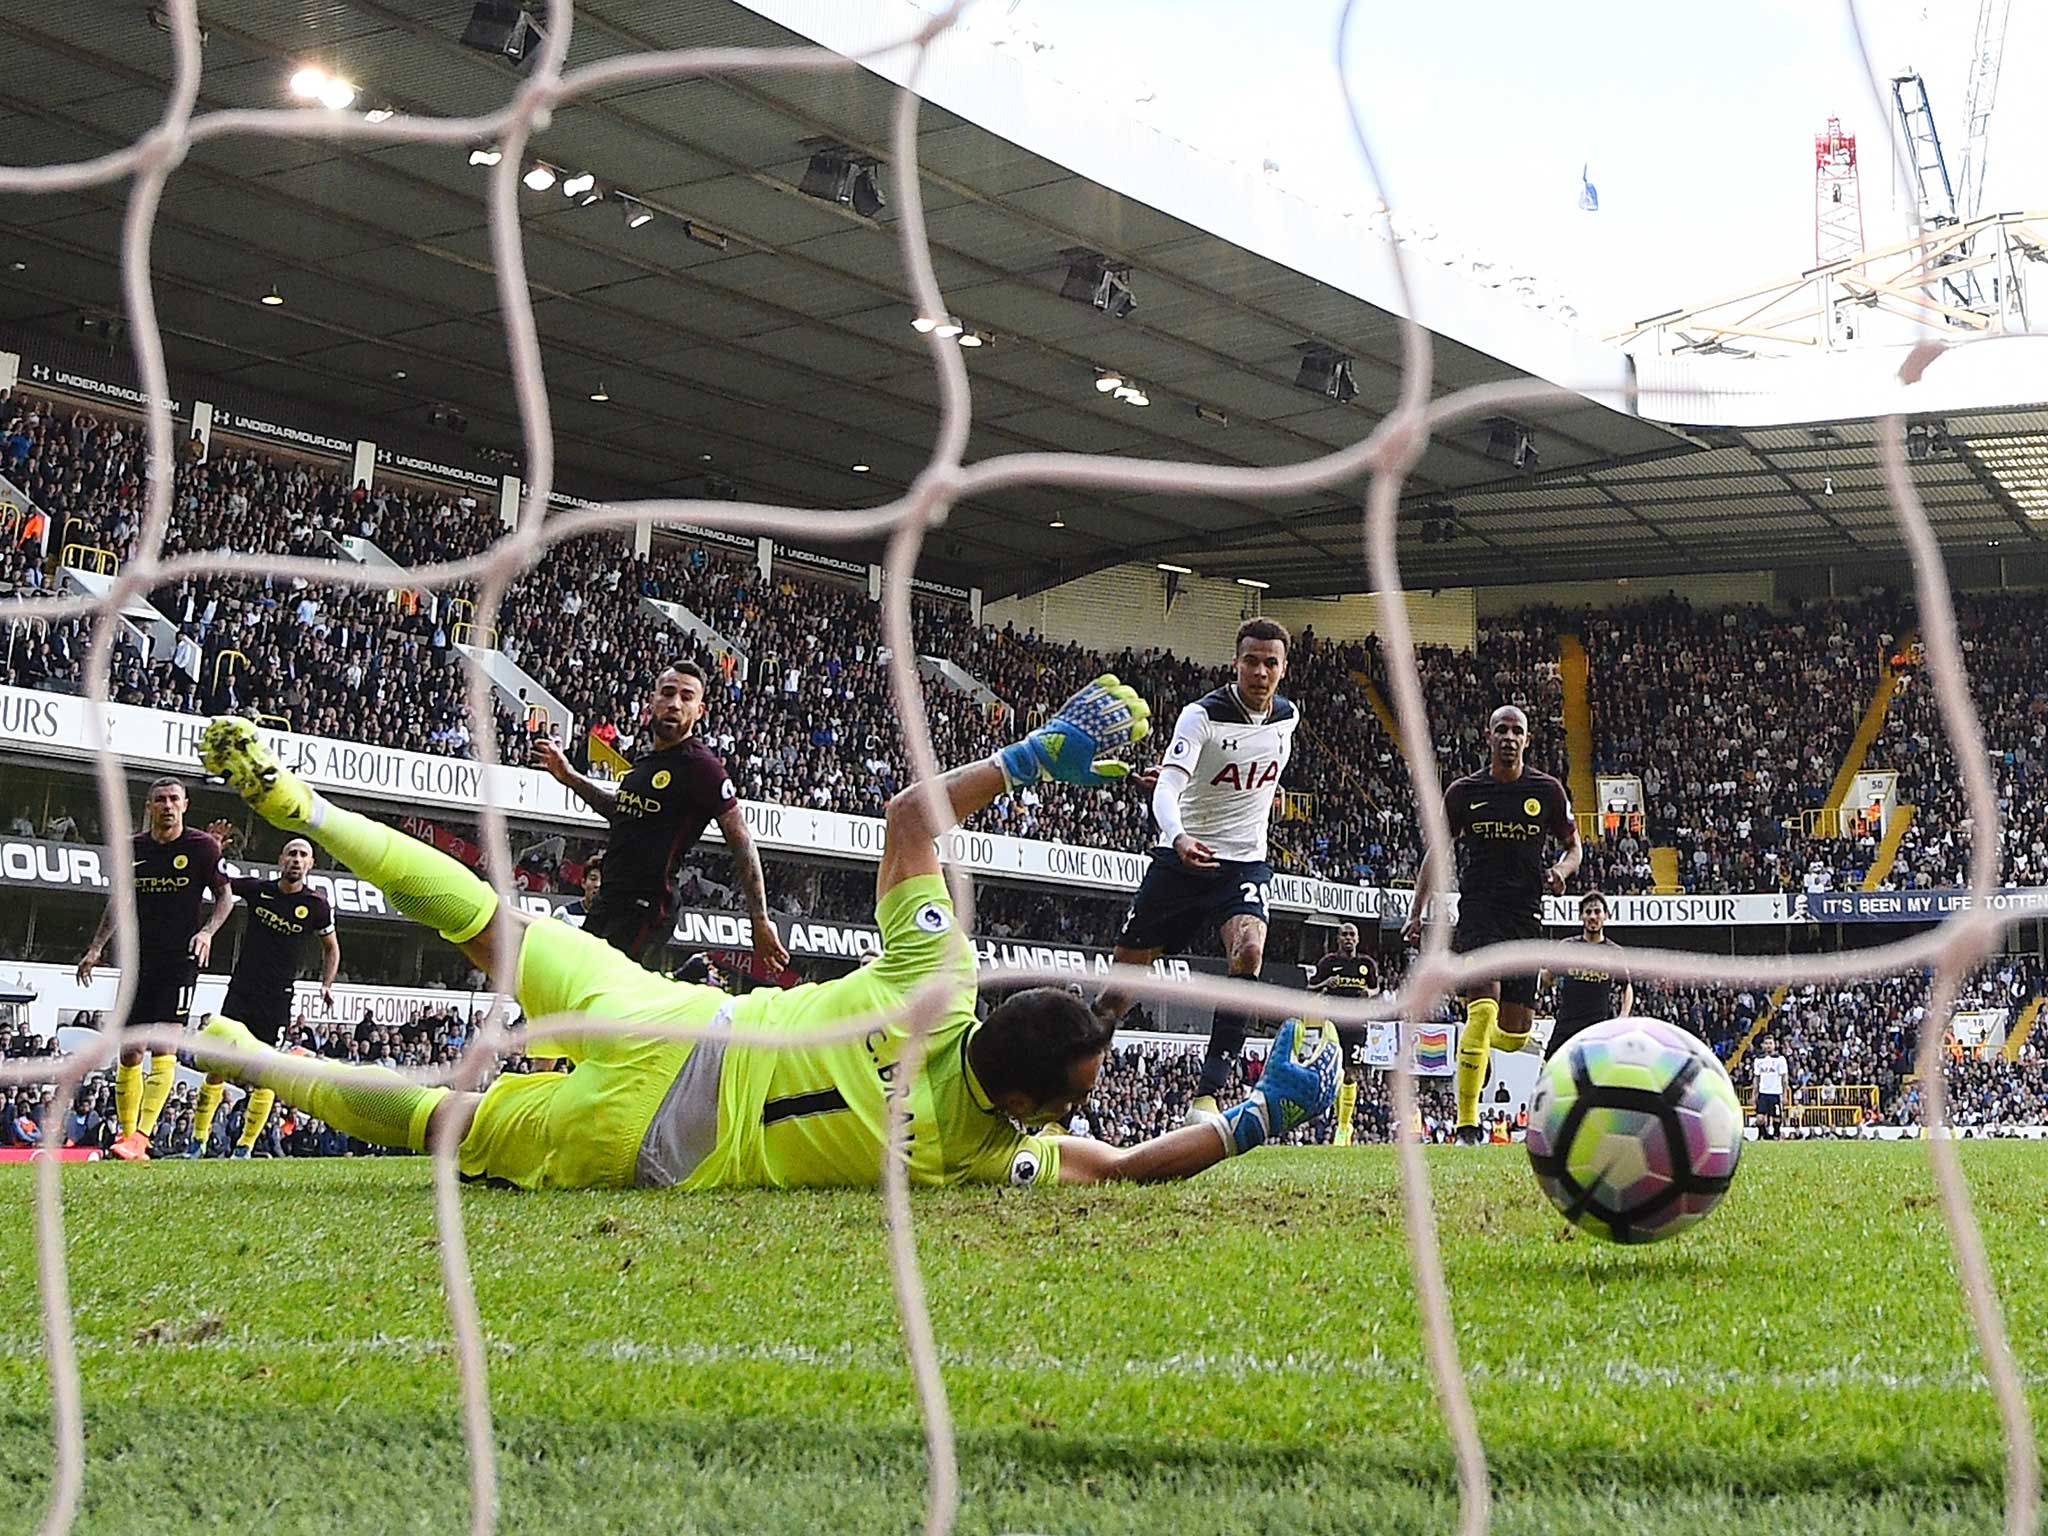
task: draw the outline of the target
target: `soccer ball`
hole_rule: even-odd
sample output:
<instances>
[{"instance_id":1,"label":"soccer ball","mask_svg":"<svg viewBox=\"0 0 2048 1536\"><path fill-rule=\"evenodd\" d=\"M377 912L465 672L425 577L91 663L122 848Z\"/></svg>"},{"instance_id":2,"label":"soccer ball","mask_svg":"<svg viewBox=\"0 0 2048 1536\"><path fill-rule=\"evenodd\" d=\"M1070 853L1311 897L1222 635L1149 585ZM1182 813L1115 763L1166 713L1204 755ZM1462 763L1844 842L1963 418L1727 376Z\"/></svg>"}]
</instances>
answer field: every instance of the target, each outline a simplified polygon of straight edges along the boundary
<instances>
[{"instance_id":1,"label":"soccer ball","mask_svg":"<svg viewBox=\"0 0 2048 1536\"><path fill-rule=\"evenodd\" d=\"M1703 1041L1670 1023L1640 1016L1605 1021L1574 1036L1544 1065L1529 1101L1528 1150L1539 1184L1565 1218L1599 1236L1618 1243L1646 1243L1670 1238L1698 1223L1717 1204L1732 1182L1744 1141L1741 1105L1726 1070Z\"/></svg>"}]
</instances>

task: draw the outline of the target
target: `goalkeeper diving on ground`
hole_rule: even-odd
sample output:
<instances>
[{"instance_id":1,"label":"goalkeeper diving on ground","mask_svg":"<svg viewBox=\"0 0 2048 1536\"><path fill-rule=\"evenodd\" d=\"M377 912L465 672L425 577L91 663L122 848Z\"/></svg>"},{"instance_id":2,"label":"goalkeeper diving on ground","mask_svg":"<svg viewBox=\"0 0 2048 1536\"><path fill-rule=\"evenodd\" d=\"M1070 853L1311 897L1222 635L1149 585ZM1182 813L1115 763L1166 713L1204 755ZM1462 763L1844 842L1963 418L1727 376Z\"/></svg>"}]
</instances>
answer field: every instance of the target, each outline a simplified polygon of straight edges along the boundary
<instances>
[{"instance_id":1,"label":"goalkeeper diving on ground","mask_svg":"<svg viewBox=\"0 0 2048 1536\"><path fill-rule=\"evenodd\" d=\"M494 978L541 1027L528 1052L569 1058L573 1071L502 1075L482 1094L420 1084L384 1067L326 1068L261 1045L239 1021L215 1016L200 1037L202 1063L372 1144L420 1150L452 1139L463 1175L528 1188L873 1185L881 1178L888 1092L907 1031L883 1019L862 1039L808 1046L804 1036L901 1007L922 982L943 975L949 990L910 1096L909 1174L915 1184L1180 1179L1281 1136L1329 1109L1341 1071L1338 1045L1325 1039L1297 1059L1298 1023L1283 1025L1255 1091L1242 1103L1139 1145L1118 1149L1091 1139L1031 1134L1024 1127L1061 1122L1090 1095L1114 1034L1075 993L1050 986L1014 992L977 1024L972 949L959 941L934 839L1019 786L1052 780L1102 786L1130 772L1108 755L1149 733L1149 707L1111 674L1090 682L1025 739L938 779L947 814L936 820L920 785L889 802L875 911L885 947L876 961L839 980L738 996L653 975L602 941L562 923L502 910L493 889L448 855L387 825L328 803L281 765L247 720L218 718L201 734L201 762L276 827L311 838L385 893L395 910L438 931L483 970L496 966L502 925L516 927L517 976ZM696 1023L787 1035L788 1045L771 1048L653 1035L578 1033L564 1015L628 1023ZM208 1042L253 1053L253 1060L206 1051Z\"/></svg>"}]
</instances>

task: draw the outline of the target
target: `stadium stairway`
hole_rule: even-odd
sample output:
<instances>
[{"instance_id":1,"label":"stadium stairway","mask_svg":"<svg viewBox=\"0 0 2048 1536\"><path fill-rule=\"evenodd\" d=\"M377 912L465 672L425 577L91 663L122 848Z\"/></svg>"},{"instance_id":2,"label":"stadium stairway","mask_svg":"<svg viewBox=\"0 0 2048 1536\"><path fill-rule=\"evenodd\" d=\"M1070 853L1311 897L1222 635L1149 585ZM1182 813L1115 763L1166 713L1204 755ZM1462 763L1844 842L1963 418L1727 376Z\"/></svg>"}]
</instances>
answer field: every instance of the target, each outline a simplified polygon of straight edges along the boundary
<instances>
[{"instance_id":1,"label":"stadium stairway","mask_svg":"<svg viewBox=\"0 0 2048 1536\"><path fill-rule=\"evenodd\" d=\"M1568 785L1574 806L1598 814L1600 809L1594 770L1593 724L1590 700L1590 657L1580 635L1568 632L1559 639L1559 659L1568 765Z\"/></svg>"},{"instance_id":2,"label":"stadium stairway","mask_svg":"<svg viewBox=\"0 0 2048 1536\"><path fill-rule=\"evenodd\" d=\"M1725 1065L1732 1077L1751 1045L1760 1038L1777 1012L1782 1007L1789 991L1789 986L1781 985L1772 992L1765 1007L1758 1015L1749 1029L1733 1048Z\"/></svg>"},{"instance_id":3,"label":"stadium stairway","mask_svg":"<svg viewBox=\"0 0 2048 1536\"><path fill-rule=\"evenodd\" d=\"M2001 1053L2007 1062L2017 1062L2022 1051L2048 998L2036 994L2025 1004L2013 1026L2008 1030Z\"/></svg>"},{"instance_id":4,"label":"stadium stairway","mask_svg":"<svg viewBox=\"0 0 2048 1536\"><path fill-rule=\"evenodd\" d=\"M1916 807L1900 804L1888 818L1884 835L1879 845L1871 867L1862 881L1861 890L1872 891L1881 889L1893 866L1904 837L1915 817Z\"/></svg>"},{"instance_id":5,"label":"stadium stairway","mask_svg":"<svg viewBox=\"0 0 2048 1536\"><path fill-rule=\"evenodd\" d=\"M1653 893L1659 895L1678 894L1682 889L1679 874L1679 856L1676 846L1663 845L1650 848L1650 861L1654 883Z\"/></svg>"},{"instance_id":6,"label":"stadium stairway","mask_svg":"<svg viewBox=\"0 0 2048 1536\"><path fill-rule=\"evenodd\" d=\"M1591 657L1578 633L1565 633L1559 638L1559 671L1563 692L1563 713L1566 735L1568 786L1574 806L1582 812L1581 826L1599 826L1599 795L1594 768L1593 716L1590 700ZM1654 894L1671 895L1681 892L1678 850L1671 845L1653 845L1649 851ZM1584 819L1588 813L1595 819L1589 823Z\"/></svg>"},{"instance_id":7,"label":"stadium stairway","mask_svg":"<svg viewBox=\"0 0 2048 1536\"><path fill-rule=\"evenodd\" d=\"M1391 707L1369 674L1362 671L1354 670L1349 674L1362 690L1381 726L1399 750L1402 746L1401 735Z\"/></svg>"},{"instance_id":8,"label":"stadium stairway","mask_svg":"<svg viewBox=\"0 0 2048 1536\"><path fill-rule=\"evenodd\" d=\"M1880 679L1830 789L1824 808L1832 817L1838 816L1857 774L1863 770L1869 750L1883 729L1898 679L1888 660L1882 665ZM1908 651L1917 639L1917 631L1908 631L1898 642L1897 651Z\"/></svg>"}]
</instances>

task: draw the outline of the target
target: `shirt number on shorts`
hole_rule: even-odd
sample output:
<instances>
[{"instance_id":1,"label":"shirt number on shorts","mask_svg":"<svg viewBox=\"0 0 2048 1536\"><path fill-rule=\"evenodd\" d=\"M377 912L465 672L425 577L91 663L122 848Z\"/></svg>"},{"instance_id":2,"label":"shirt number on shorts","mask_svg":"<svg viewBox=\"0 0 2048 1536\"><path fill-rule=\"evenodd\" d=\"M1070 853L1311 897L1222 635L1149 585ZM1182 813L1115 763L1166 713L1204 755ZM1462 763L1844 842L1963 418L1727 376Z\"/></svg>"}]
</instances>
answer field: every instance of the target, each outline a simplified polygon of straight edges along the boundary
<instances>
[{"instance_id":1,"label":"shirt number on shorts","mask_svg":"<svg viewBox=\"0 0 2048 1536\"><path fill-rule=\"evenodd\" d=\"M1246 881L1240 884L1241 899L1247 904L1256 906L1262 918L1267 911L1270 887L1267 883Z\"/></svg>"}]
</instances>

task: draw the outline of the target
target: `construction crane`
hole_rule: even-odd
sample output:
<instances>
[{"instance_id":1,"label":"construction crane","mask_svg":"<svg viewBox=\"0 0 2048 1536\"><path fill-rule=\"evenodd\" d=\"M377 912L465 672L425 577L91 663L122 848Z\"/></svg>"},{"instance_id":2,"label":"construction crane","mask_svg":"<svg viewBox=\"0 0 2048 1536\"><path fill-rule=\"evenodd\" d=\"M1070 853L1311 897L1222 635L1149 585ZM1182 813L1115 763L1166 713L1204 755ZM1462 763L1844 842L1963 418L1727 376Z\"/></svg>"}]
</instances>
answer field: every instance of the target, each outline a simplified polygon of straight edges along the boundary
<instances>
[{"instance_id":1,"label":"construction crane","mask_svg":"<svg viewBox=\"0 0 2048 1536\"><path fill-rule=\"evenodd\" d=\"M1825 132L1814 136L1815 184L1815 267L1822 267L1858 256L1866 246L1860 204L1860 186L1855 135L1843 133L1839 118L1830 117Z\"/></svg>"},{"instance_id":2,"label":"construction crane","mask_svg":"<svg viewBox=\"0 0 2048 1536\"><path fill-rule=\"evenodd\" d=\"M1987 148L1988 125L1996 97L2009 16L2010 0L1980 0L1975 30L1966 99L1967 134L1961 158L1955 198L1957 218L1965 222L1975 219L1981 208Z\"/></svg>"},{"instance_id":3,"label":"construction crane","mask_svg":"<svg viewBox=\"0 0 2048 1536\"><path fill-rule=\"evenodd\" d=\"M1920 224L1925 228L1942 228L1958 223L1958 203L1923 78L1916 72L1905 72L1892 78L1892 91L1909 163L1913 169ZM1981 311L1986 303L1974 269L1940 279L1950 303L1960 308ZM1949 263L1961 263L1967 256L1966 247L1949 254Z\"/></svg>"},{"instance_id":4,"label":"construction crane","mask_svg":"<svg viewBox=\"0 0 2048 1536\"><path fill-rule=\"evenodd\" d=\"M1957 222L1957 201L1923 78L1915 71L1893 76L1892 92L1908 158L1914 174L1920 223L1938 228Z\"/></svg>"}]
</instances>

